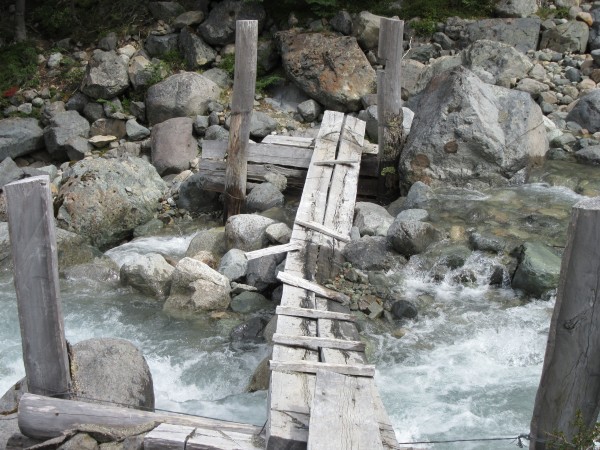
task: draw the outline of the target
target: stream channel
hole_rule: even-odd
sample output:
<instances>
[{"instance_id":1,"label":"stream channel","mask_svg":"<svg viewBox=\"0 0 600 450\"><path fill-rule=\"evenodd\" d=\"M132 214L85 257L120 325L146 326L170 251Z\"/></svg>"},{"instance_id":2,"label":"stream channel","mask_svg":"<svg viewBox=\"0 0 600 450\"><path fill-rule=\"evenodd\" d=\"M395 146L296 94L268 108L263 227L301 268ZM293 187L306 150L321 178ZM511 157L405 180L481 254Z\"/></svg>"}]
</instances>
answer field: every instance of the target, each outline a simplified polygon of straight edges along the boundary
<instances>
[{"instance_id":1,"label":"stream channel","mask_svg":"<svg viewBox=\"0 0 600 450\"><path fill-rule=\"evenodd\" d=\"M572 205L585 196L600 195L600 169L567 162L550 161L532 175L529 185L478 192L439 190L423 207L429 211L429 221L450 237L414 258L406 265L386 274L394 289L419 307L419 320L393 324L363 320L359 322L371 362L377 365L376 381L400 442L506 437L527 433L543 360L554 297L533 299L511 289L507 276L501 286L489 286L490 273L505 262L506 256L466 251L465 236L469 227L498 236L510 242L539 241L562 252ZM185 320L172 318L162 313L162 304L119 284L116 276L108 279L75 271L78 275L60 279L67 339L72 343L94 337L119 337L133 341L146 355L154 380L157 408L262 425L266 419L266 392L246 393L245 389L256 366L269 353L266 343L231 342L229 333L243 318L229 317L217 320L206 317ZM11 274L0 275L0 390L2 394L24 375L16 302ZM178 229L159 236L143 237L106 252L119 265L134 253L159 252L177 258L183 255L194 233ZM435 444L435 449L516 449L516 442L504 441ZM464 265L448 269L446 262L455 254L463 254Z\"/></svg>"}]
</instances>

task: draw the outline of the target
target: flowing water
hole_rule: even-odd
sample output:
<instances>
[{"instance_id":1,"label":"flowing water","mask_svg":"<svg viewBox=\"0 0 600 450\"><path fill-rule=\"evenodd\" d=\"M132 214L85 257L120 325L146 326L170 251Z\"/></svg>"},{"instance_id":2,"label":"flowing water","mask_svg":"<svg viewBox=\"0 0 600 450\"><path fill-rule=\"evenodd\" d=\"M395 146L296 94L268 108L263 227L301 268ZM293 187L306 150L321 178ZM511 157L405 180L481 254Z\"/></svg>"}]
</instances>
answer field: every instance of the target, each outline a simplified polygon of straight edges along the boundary
<instances>
[{"instance_id":1,"label":"flowing water","mask_svg":"<svg viewBox=\"0 0 600 450\"><path fill-rule=\"evenodd\" d=\"M423 255L414 258L404 267L387 275L395 280L394 289L416 303L419 309L419 319L401 324L403 336L377 324L362 322L362 334L367 338L369 355L377 367L377 382L400 442L506 437L527 433L542 364L554 298L530 299L511 289L506 281L502 287L489 287L490 272L507 261L502 257L471 251L462 266L440 273L437 265L455 250L469 227L501 237L507 241L539 240L558 249L563 245L571 206L581 197L569 189L541 184L477 193L452 190L439 191L426 205L433 223L453 238L442 242ZM177 320L164 315L159 303L111 281L100 282L86 277L62 279L61 286L67 338L72 343L92 337L108 336L128 339L141 348L147 358L153 375L158 408L263 425L266 419L266 392L245 393L245 388L254 369L269 350L265 344L233 345L228 334L241 318ZM24 374L14 291L11 276L2 275L0 281L0 392L4 392ZM138 239L106 253L119 265L133 254L159 251L177 258L184 254L192 234ZM440 449L494 449L515 448L515 442L505 440L454 444L446 443L434 445ZM538 179L552 184L547 171Z\"/></svg>"}]
</instances>

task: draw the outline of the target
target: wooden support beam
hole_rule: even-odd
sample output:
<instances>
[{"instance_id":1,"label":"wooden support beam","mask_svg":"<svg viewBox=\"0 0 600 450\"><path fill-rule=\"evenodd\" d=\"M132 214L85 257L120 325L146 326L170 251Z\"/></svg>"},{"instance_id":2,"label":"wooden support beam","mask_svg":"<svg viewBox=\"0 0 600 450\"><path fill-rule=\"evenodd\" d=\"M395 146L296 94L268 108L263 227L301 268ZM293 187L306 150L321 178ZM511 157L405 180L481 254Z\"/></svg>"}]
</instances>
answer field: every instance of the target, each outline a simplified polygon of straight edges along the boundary
<instances>
[{"instance_id":1,"label":"wooden support beam","mask_svg":"<svg viewBox=\"0 0 600 450\"><path fill-rule=\"evenodd\" d=\"M277 278L284 283L293 286L308 290L320 296L342 303L349 303L350 299L346 294L323 287L317 284L293 275L291 275L285 272L278 272Z\"/></svg>"},{"instance_id":2,"label":"wooden support beam","mask_svg":"<svg viewBox=\"0 0 600 450\"><path fill-rule=\"evenodd\" d=\"M283 253L291 252L300 250L303 246L300 242L290 242L290 243L268 247L254 251L244 253L248 261L266 256Z\"/></svg>"},{"instance_id":3,"label":"wooden support beam","mask_svg":"<svg viewBox=\"0 0 600 450\"><path fill-rule=\"evenodd\" d=\"M243 212L245 205L247 170L247 149L250 132L250 123L254 100L257 66L258 20L237 20L236 25L236 33L234 79L234 88L232 96L231 119L229 137L227 166L225 180L224 220L225 222L229 217Z\"/></svg>"},{"instance_id":4,"label":"wooden support beam","mask_svg":"<svg viewBox=\"0 0 600 450\"><path fill-rule=\"evenodd\" d=\"M261 142L265 144L268 143L288 146L309 148L313 148L316 140L312 138L291 136L275 135L267 135Z\"/></svg>"},{"instance_id":5,"label":"wooden support beam","mask_svg":"<svg viewBox=\"0 0 600 450\"><path fill-rule=\"evenodd\" d=\"M333 339L309 336L293 336L276 333L273 336L273 343L294 347L302 347L317 350L320 348L332 348L341 350L364 351L365 347L365 344L359 341L349 341L341 339Z\"/></svg>"},{"instance_id":6,"label":"wooden support beam","mask_svg":"<svg viewBox=\"0 0 600 450\"><path fill-rule=\"evenodd\" d=\"M361 160L347 160L338 159L334 160L319 161L312 163L315 165L334 165L338 164L345 165L350 165L359 164Z\"/></svg>"},{"instance_id":7,"label":"wooden support beam","mask_svg":"<svg viewBox=\"0 0 600 450\"><path fill-rule=\"evenodd\" d=\"M356 322L356 317L352 314L318 310L316 309L300 308L277 306L276 310L276 314L298 317L304 317L314 319L324 319L337 320L351 322Z\"/></svg>"},{"instance_id":8,"label":"wooden support beam","mask_svg":"<svg viewBox=\"0 0 600 450\"><path fill-rule=\"evenodd\" d=\"M16 291L25 369L29 391L37 394L70 397L71 381L59 285L56 235L49 177L44 175L29 178L8 184L3 188L6 195L10 238L14 268L14 282Z\"/></svg>"},{"instance_id":9,"label":"wooden support beam","mask_svg":"<svg viewBox=\"0 0 600 450\"><path fill-rule=\"evenodd\" d=\"M254 445L259 443L255 436L228 431L197 428L186 426L166 424L162 424L146 435L144 439L144 450L253 450L264 448L264 446Z\"/></svg>"},{"instance_id":10,"label":"wooden support beam","mask_svg":"<svg viewBox=\"0 0 600 450\"><path fill-rule=\"evenodd\" d=\"M349 243L351 240L348 234L343 234L316 222L299 220L297 219L295 222L296 224L304 227L318 232L327 236L332 237L342 242Z\"/></svg>"},{"instance_id":11,"label":"wooden support beam","mask_svg":"<svg viewBox=\"0 0 600 450\"><path fill-rule=\"evenodd\" d=\"M380 27L378 55L385 65L385 71L378 71L378 115L379 129L378 133L379 161L379 201L388 203L398 198L399 190L398 163L404 139L403 132L403 115L401 94L403 39L404 21L395 19L381 18Z\"/></svg>"},{"instance_id":12,"label":"wooden support beam","mask_svg":"<svg viewBox=\"0 0 600 450\"><path fill-rule=\"evenodd\" d=\"M315 394L312 404L309 431L308 450L342 450L355 449L384 450L379 431L379 426L376 419L371 396L371 388L372 379L348 376L325 370L318 370L316 378Z\"/></svg>"},{"instance_id":13,"label":"wooden support beam","mask_svg":"<svg viewBox=\"0 0 600 450\"><path fill-rule=\"evenodd\" d=\"M43 440L59 436L67 430L73 429L81 425L95 425L117 429L128 428L153 422L157 424L164 423L175 425L214 430L229 431L251 435L259 435L262 428L251 425L206 418L168 413L149 412L134 409L97 404L73 400L66 400L30 394L24 394L19 403L18 418L18 424L22 433L30 437Z\"/></svg>"},{"instance_id":14,"label":"wooden support beam","mask_svg":"<svg viewBox=\"0 0 600 450\"><path fill-rule=\"evenodd\" d=\"M270 366L271 370L287 372L297 372L312 373L316 374L318 370L327 370L346 375L366 377L373 377L375 374L375 366L372 365L358 364L351 365L347 364L332 364L320 362L302 361L276 361L270 360Z\"/></svg>"},{"instance_id":15,"label":"wooden support beam","mask_svg":"<svg viewBox=\"0 0 600 450\"><path fill-rule=\"evenodd\" d=\"M569 443L577 430L574 421L578 412L587 428L595 425L600 409L600 291L598 287L600 283L600 196L579 201L573 208L562 263L556 301L550 327L542 375L536 398L530 430L530 450L543 450L547 448L546 441L551 434L562 432Z\"/></svg>"},{"instance_id":16,"label":"wooden support beam","mask_svg":"<svg viewBox=\"0 0 600 450\"><path fill-rule=\"evenodd\" d=\"M312 148L293 147L279 144L266 144L248 143L246 156L248 162L261 164L278 165L299 168L308 168L313 152ZM224 159L227 148L227 143L223 141L209 140L203 141L202 152L202 160L220 160Z\"/></svg>"}]
</instances>

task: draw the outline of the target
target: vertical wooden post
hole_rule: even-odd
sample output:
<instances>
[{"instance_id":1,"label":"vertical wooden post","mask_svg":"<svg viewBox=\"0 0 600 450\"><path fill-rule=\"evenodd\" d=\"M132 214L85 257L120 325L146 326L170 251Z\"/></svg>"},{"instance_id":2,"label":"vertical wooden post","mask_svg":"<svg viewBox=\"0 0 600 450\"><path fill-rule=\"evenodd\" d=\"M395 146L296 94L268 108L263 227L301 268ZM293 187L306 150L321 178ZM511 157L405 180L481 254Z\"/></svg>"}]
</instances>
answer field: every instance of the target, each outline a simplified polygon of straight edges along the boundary
<instances>
[{"instance_id":1,"label":"vertical wooden post","mask_svg":"<svg viewBox=\"0 0 600 450\"><path fill-rule=\"evenodd\" d=\"M237 20L236 25L234 83L232 98L231 117L225 183L225 189L224 222L231 216L243 212L245 203L247 172L247 150L250 133L249 128L254 101L257 67L257 55L258 21L254 20Z\"/></svg>"},{"instance_id":2,"label":"vertical wooden post","mask_svg":"<svg viewBox=\"0 0 600 450\"><path fill-rule=\"evenodd\" d=\"M29 391L36 394L49 396L68 397L71 383L59 288L56 236L49 176L42 175L7 184L4 188L7 200L7 207L9 222L9 231L14 269L14 281L17 297L18 309L22 340L23 356Z\"/></svg>"},{"instance_id":3,"label":"vertical wooden post","mask_svg":"<svg viewBox=\"0 0 600 450\"><path fill-rule=\"evenodd\" d=\"M556 302L551 323L541 379L536 398L530 430L530 450L544 450L550 434L562 432L569 441L576 431L573 423L578 411L587 427L595 425L600 409L600 197L580 201L573 207L566 247L563 256Z\"/></svg>"},{"instance_id":4,"label":"vertical wooden post","mask_svg":"<svg viewBox=\"0 0 600 450\"><path fill-rule=\"evenodd\" d=\"M404 137L402 124L403 118L401 92L401 80L403 45L403 34L404 22L396 19L381 18L380 25L378 56L385 63L385 71L378 71L378 119L379 123L378 138L378 161L379 173L378 196L380 202L387 203L396 199L399 194L399 187L398 164Z\"/></svg>"}]
</instances>

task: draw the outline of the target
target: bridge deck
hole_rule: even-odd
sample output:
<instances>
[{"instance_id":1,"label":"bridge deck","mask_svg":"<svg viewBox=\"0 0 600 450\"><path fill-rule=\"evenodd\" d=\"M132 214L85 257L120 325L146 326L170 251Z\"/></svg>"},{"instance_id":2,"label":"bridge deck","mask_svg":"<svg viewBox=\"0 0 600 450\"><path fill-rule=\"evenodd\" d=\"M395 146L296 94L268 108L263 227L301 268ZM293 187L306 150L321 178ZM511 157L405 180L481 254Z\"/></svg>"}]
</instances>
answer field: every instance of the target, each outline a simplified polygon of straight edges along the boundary
<instances>
[{"instance_id":1,"label":"bridge deck","mask_svg":"<svg viewBox=\"0 0 600 450\"><path fill-rule=\"evenodd\" d=\"M316 141L290 243L299 250L288 253L284 274L280 277L284 282L281 305L277 310L278 317L271 367L272 372L269 394L269 417L267 427L267 448L271 450L304 448L315 449L394 449L399 448L387 414L380 399L373 379L374 368L366 363L364 350L345 297L322 288L336 273L341 263L341 252L352 227L365 128L364 121L327 110Z\"/></svg>"}]
</instances>

